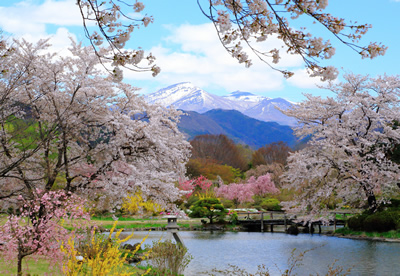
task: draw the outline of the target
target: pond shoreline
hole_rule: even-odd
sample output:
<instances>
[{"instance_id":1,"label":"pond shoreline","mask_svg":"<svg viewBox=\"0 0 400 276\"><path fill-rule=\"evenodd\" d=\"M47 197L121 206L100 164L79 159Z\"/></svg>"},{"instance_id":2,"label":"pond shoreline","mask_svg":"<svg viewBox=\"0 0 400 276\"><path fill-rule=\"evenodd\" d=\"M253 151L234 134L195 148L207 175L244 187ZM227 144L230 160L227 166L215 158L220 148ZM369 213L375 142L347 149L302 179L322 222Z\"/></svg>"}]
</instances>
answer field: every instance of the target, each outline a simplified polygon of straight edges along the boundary
<instances>
[{"instance_id":1,"label":"pond shoreline","mask_svg":"<svg viewBox=\"0 0 400 276\"><path fill-rule=\"evenodd\" d=\"M400 243L400 239L389 238L381 237L369 237L361 235L344 235L336 233L337 234L333 233L334 234L327 234L327 236L350 239L359 240L377 241L381 242Z\"/></svg>"},{"instance_id":2,"label":"pond shoreline","mask_svg":"<svg viewBox=\"0 0 400 276\"><path fill-rule=\"evenodd\" d=\"M362 235L345 235L338 233L333 233L330 231L328 232L323 232L319 234L324 236L341 238L357 240L363 240L383 242L396 243L400 243L400 239L380 237L370 237ZM237 226L233 228L229 229L221 225L207 225L205 226L198 226L184 227L180 227L179 231L214 231L237 232L254 232L252 231L246 231L243 227ZM137 227L139 228L128 229L124 229L123 232L142 231L167 231L165 227ZM284 231L276 230L275 233L287 233ZM313 235L308 233L298 233L301 234L306 234ZM265 231L268 232L270 231Z\"/></svg>"}]
</instances>

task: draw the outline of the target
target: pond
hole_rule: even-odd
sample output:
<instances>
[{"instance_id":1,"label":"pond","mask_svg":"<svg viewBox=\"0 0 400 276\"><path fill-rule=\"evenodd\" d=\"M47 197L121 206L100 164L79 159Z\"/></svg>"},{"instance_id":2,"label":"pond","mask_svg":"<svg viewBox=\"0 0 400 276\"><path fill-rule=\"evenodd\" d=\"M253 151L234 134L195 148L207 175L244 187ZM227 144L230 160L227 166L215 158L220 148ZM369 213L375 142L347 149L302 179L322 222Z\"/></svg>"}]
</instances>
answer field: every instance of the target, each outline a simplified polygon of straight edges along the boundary
<instances>
[{"instance_id":1,"label":"pond","mask_svg":"<svg viewBox=\"0 0 400 276\"><path fill-rule=\"evenodd\" d=\"M258 265L266 265L271 275L280 275L288 266L288 261L295 248L295 255L310 249L305 255L301 266L296 268L296 275L325 275L328 270L328 266L337 260L336 264L346 269L352 268L350 275L400 275L400 243L394 243L360 240L356 240L319 235L301 234L294 236L281 233L239 232L182 231L181 231L179 233L190 253L194 258L184 272L184 276L198 275L216 268L220 270L226 269L231 265L235 265L252 273L256 273ZM166 237L167 232L151 232L144 244L151 244L155 240ZM128 243L133 244L140 241L149 232L135 232L134 237Z\"/></svg>"}]
</instances>

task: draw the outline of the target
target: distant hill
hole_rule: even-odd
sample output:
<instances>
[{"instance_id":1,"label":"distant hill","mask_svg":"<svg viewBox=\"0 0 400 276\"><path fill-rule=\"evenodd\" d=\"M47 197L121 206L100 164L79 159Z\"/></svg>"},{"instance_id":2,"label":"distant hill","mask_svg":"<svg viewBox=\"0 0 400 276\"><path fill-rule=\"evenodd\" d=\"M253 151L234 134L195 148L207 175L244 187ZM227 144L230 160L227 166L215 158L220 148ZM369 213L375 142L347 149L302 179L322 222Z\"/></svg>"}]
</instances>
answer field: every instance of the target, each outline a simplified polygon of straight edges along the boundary
<instances>
[{"instance_id":1,"label":"distant hill","mask_svg":"<svg viewBox=\"0 0 400 276\"><path fill-rule=\"evenodd\" d=\"M202 134L225 134L237 143L246 144L256 149L270 143L281 141L285 142L292 147L297 144L297 138L294 136L293 131L289 126L284 126L274 122L264 122L247 116L238 111L234 110L213 109L201 114L194 111L186 111L187 116L181 116L181 122L177 125L181 131L187 134L188 139L192 139L194 136Z\"/></svg>"}]
</instances>

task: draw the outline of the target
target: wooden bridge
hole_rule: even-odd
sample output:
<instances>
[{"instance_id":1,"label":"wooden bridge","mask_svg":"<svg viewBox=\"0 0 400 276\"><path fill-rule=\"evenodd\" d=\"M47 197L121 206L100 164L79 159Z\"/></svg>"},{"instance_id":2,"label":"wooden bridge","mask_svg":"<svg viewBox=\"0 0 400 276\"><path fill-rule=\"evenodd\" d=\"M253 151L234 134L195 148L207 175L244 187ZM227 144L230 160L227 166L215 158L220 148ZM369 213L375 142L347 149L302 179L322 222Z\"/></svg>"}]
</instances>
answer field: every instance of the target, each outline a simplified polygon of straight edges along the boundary
<instances>
[{"instance_id":1,"label":"wooden bridge","mask_svg":"<svg viewBox=\"0 0 400 276\"><path fill-rule=\"evenodd\" d=\"M271 232L274 232L274 226L284 226L285 231L287 231L288 227L292 225L296 225L298 227L303 227L308 228L310 233L314 233L314 227L317 226L318 228L318 232L321 233L321 225L328 225L321 222L323 221L315 221L311 223L297 220L297 215L290 215L283 212L275 211L268 211L266 212L238 212L239 219L238 223L249 230L258 231L258 229L263 232L269 228ZM346 212L336 211L330 213L333 217L333 219L328 220L330 226L333 226L335 231L338 226L342 226L346 225L347 218L357 213L352 212ZM336 219L336 215L340 214L344 218L340 219Z\"/></svg>"}]
</instances>

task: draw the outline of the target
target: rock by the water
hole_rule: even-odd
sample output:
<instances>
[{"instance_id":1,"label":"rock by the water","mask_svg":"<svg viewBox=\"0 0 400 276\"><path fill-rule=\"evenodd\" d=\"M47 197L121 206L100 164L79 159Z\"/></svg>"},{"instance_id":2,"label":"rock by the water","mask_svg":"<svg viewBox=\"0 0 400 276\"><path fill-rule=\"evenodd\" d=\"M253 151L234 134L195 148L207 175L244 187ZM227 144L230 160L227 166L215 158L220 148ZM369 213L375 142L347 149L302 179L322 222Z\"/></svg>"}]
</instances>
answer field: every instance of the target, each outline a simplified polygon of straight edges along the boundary
<instances>
[{"instance_id":1,"label":"rock by the water","mask_svg":"<svg viewBox=\"0 0 400 276\"><path fill-rule=\"evenodd\" d=\"M122 247L122 249L125 249L130 251L141 250L141 244L139 243L137 243L133 245L129 244L124 244Z\"/></svg>"},{"instance_id":2,"label":"rock by the water","mask_svg":"<svg viewBox=\"0 0 400 276\"><path fill-rule=\"evenodd\" d=\"M286 233L292 235L297 235L299 234L299 230L297 226L296 225L292 225L287 229Z\"/></svg>"}]
</instances>

